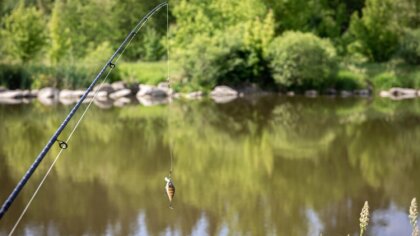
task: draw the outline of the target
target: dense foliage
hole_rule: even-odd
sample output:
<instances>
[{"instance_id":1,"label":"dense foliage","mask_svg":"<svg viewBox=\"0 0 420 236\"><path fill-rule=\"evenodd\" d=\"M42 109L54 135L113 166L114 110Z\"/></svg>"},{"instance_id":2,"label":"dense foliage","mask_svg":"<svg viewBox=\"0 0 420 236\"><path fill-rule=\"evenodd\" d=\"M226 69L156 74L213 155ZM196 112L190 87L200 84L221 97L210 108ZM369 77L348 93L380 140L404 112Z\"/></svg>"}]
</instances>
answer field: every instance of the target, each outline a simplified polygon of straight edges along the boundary
<instances>
[{"instance_id":1,"label":"dense foliage","mask_svg":"<svg viewBox=\"0 0 420 236\"><path fill-rule=\"evenodd\" d=\"M420 27L419 29L413 30L408 30L405 32L401 42L401 55L406 61L408 63L415 65L420 65Z\"/></svg>"},{"instance_id":2,"label":"dense foliage","mask_svg":"<svg viewBox=\"0 0 420 236\"><path fill-rule=\"evenodd\" d=\"M268 46L274 35L274 20L272 14L267 14L265 18L261 18L258 11L251 14L242 16L244 19L240 21L235 21L236 18L224 20L232 25L224 24L218 25L211 23L211 27L215 28L214 33L208 32L208 28L203 28L203 33L191 39L182 39L183 34L177 34L174 38L175 44L182 44L188 40L192 41L181 47L175 47L175 55L183 74L186 79L182 82L188 87L195 89L199 87L211 87L217 84L239 85L243 83L257 82L264 85L270 83L269 78L268 65L266 57ZM198 16L191 12L191 16L194 22L198 22L199 25L203 25L209 22L209 16L199 15ZM243 8L249 8L246 12L251 12L254 8L244 1L237 1L236 7ZM177 26L187 30L189 26L189 21L179 22ZM207 13L213 16L219 14L219 18L228 17L228 15L221 12ZM235 4L233 1L228 4L224 3L226 8L232 8ZM180 14L186 11L179 11ZM190 31L194 31L193 27Z\"/></svg>"},{"instance_id":3,"label":"dense foliage","mask_svg":"<svg viewBox=\"0 0 420 236\"><path fill-rule=\"evenodd\" d=\"M336 52L334 46L328 40L322 39L310 33L290 32L286 32L280 37L275 39L270 46L271 64L273 77L278 83L287 87L292 86L296 88L300 88L307 85L310 88L321 88L328 83L328 80L334 78L337 72L337 67Z\"/></svg>"},{"instance_id":4,"label":"dense foliage","mask_svg":"<svg viewBox=\"0 0 420 236\"><path fill-rule=\"evenodd\" d=\"M274 81L279 82L279 73L286 73L278 62L282 58L276 58L269 47L274 39L289 45L295 42L285 42L294 38L283 33L289 31L309 33L321 39L329 39L328 51L337 51L336 64L348 74L355 67L364 67L364 63L378 63L387 64L401 58L405 64L419 65L419 46L420 4L418 0L402 0L398 1L386 0L297 0L293 1L281 0L171 0L169 9L170 43L166 41L167 18L164 9L151 18L145 26L142 32L126 51L124 57L126 61L157 61L166 59L166 50L169 46L171 58L178 66L179 70L173 72L179 88L200 89L210 88L217 84L227 84L235 86L251 83L276 88ZM156 0L139 2L135 0L114 1L110 0L22 0L18 1L4 0L0 2L0 38L3 43L0 47L1 56L0 61L5 67L25 63L37 64L41 66L56 66L57 70L63 68L87 68L92 72L115 49L139 19L160 2ZM331 87L338 83L334 73L326 72L311 81L302 76L307 73L302 71L290 86L300 86L309 81L306 87L326 83ZM324 70L313 65L308 70ZM66 73L62 73L65 81L71 77ZM307 67L295 61L299 68ZM0 84L5 85L4 79L0 77ZM318 55L308 55L310 59ZM285 85L283 80L277 85ZM82 73L84 79L89 75Z\"/></svg>"},{"instance_id":5,"label":"dense foliage","mask_svg":"<svg viewBox=\"0 0 420 236\"><path fill-rule=\"evenodd\" d=\"M44 31L45 23L40 11L33 7L26 8L22 2L21 2L11 14L5 17L4 22L4 28L0 31L2 38L6 39L4 42L4 49L11 55L22 62L26 62L37 55L46 44L46 32Z\"/></svg>"},{"instance_id":6,"label":"dense foliage","mask_svg":"<svg viewBox=\"0 0 420 236\"><path fill-rule=\"evenodd\" d=\"M391 0L368 0L366 6L363 10L362 17L360 17L358 13L354 13L352 17L349 32L354 38L356 40L349 45L350 49L363 54L371 60L381 62L389 60L393 56L397 49L398 45L398 35L397 26L394 21L392 4Z\"/></svg>"}]
</instances>

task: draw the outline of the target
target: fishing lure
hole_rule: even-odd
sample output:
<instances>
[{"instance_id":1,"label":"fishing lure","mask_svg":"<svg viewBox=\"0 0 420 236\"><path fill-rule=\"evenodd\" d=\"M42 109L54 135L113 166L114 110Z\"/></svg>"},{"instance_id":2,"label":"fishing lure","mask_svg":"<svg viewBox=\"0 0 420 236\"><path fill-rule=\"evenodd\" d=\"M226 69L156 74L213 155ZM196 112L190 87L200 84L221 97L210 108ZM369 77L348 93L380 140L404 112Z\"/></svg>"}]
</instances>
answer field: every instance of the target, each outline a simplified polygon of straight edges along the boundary
<instances>
[{"instance_id":1,"label":"fishing lure","mask_svg":"<svg viewBox=\"0 0 420 236\"><path fill-rule=\"evenodd\" d=\"M175 193L175 187L173 183L171 178L169 177L165 177L166 184L165 189L170 203L169 208L173 209L172 205L172 201L174 197Z\"/></svg>"}]
</instances>

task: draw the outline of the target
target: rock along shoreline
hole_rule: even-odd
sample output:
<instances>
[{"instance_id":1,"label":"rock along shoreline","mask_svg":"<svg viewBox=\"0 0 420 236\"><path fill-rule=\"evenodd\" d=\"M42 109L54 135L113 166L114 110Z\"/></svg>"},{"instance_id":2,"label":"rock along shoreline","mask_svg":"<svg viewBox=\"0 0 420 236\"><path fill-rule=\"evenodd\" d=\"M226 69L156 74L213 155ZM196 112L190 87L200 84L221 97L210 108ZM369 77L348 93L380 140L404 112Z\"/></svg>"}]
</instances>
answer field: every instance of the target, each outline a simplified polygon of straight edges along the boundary
<instances>
[{"instance_id":1,"label":"rock along shoreline","mask_svg":"<svg viewBox=\"0 0 420 236\"><path fill-rule=\"evenodd\" d=\"M121 81L110 84L97 85L88 95L84 102L86 103L93 100L94 104L102 108L110 108L114 106L119 107L135 103L139 103L145 106L151 106L169 103L174 99L182 99L193 100L200 99L207 96L217 103L228 103L240 97L249 96L258 96L276 93L264 91L255 86L250 86L236 90L227 86L217 86L206 96L202 91L198 91L187 93L177 93L170 87L169 83L161 83L157 86L138 84L128 84ZM0 104L16 104L29 103L35 99L39 100L43 105L52 105L60 103L66 105L70 105L76 103L84 93L85 90L69 90L67 89L59 90L55 88L49 87L38 90L9 90L0 86ZM411 99L420 97L420 90L404 88L391 88L389 91L380 91L379 96L389 98L394 100ZM368 89L364 89L352 91L337 91L334 89L327 89L322 95L347 98L348 97L364 97L369 98L373 96L372 91ZM312 98L320 96L319 92L315 90L307 90L301 95ZM292 91L284 93L277 93L279 95L292 96L297 95Z\"/></svg>"}]
</instances>

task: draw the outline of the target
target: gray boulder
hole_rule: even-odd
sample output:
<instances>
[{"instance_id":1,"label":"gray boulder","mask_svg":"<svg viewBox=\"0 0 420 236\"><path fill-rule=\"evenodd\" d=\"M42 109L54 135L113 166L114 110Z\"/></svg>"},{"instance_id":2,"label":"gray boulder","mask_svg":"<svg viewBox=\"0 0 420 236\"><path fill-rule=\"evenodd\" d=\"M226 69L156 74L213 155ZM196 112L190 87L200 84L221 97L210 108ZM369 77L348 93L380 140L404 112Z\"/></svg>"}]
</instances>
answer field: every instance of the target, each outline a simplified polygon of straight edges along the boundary
<instances>
[{"instance_id":1,"label":"gray boulder","mask_svg":"<svg viewBox=\"0 0 420 236\"><path fill-rule=\"evenodd\" d=\"M84 93L84 91L80 90L68 90L64 89L66 90L61 90L59 94L59 97L62 98L80 98Z\"/></svg>"},{"instance_id":2,"label":"gray boulder","mask_svg":"<svg viewBox=\"0 0 420 236\"><path fill-rule=\"evenodd\" d=\"M166 104L170 102L170 101L171 100L166 97L155 97L147 96L143 96L141 97L137 97L138 100L140 104L142 104L144 106L155 106L157 105Z\"/></svg>"},{"instance_id":3,"label":"gray boulder","mask_svg":"<svg viewBox=\"0 0 420 236\"><path fill-rule=\"evenodd\" d=\"M49 87L45 88L44 88L40 90L39 90L38 94L38 98L44 99L47 98L58 98L59 96L59 90L55 88Z\"/></svg>"},{"instance_id":4,"label":"gray boulder","mask_svg":"<svg viewBox=\"0 0 420 236\"><path fill-rule=\"evenodd\" d=\"M386 91L382 90L381 92L380 90L379 96L382 97L390 97L391 95L392 94L388 91Z\"/></svg>"},{"instance_id":5,"label":"gray boulder","mask_svg":"<svg viewBox=\"0 0 420 236\"><path fill-rule=\"evenodd\" d=\"M4 91L0 93L0 98L7 99L12 99L23 98L24 96L24 91L20 90L6 90L8 91Z\"/></svg>"},{"instance_id":6,"label":"gray boulder","mask_svg":"<svg viewBox=\"0 0 420 236\"><path fill-rule=\"evenodd\" d=\"M0 96L0 104L14 105L23 103L24 102L23 99L19 98L1 98Z\"/></svg>"},{"instance_id":7,"label":"gray boulder","mask_svg":"<svg viewBox=\"0 0 420 236\"><path fill-rule=\"evenodd\" d=\"M305 91L305 96L310 97L316 97L318 94L319 93L315 90L309 90Z\"/></svg>"},{"instance_id":8,"label":"gray boulder","mask_svg":"<svg viewBox=\"0 0 420 236\"><path fill-rule=\"evenodd\" d=\"M125 82L121 81L117 81L113 83L112 82L111 87L115 90L122 90L128 88L127 84Z\"/></svg>"},{"instance_id":9,"label":"gray boulder","mask_svg":"<svg viewBox=\"0 0 420 236\"><path fill-rule=\"evenodd\" d=\"M117 107L122 107L131 103L131 100L129 98L125 97L122 97L118 98L118 99L114 101L113 105Z\"/></svg>"},{"instance_id":10,"label":"gray boulder","mask_svg":"<svg viewBox=\"0 0 420 236\"><path fill-rule=\"evenodd\" d=\"M90 98L96 97L94 98L97 99L99 98L97 97L108 97L109 93L106 91L92 91L86 96Z\"/></svg>"},{"instance_id":11,"label":"gray boulder","mask_svg":"<svg viewBox=\"0 0 420 236\"><path fill-rule=\"evenodd\" d=\"M38 96L38 100L43 104L48 106L50 105L54 105L58 103L59 101L58 97L46 97Z\"/></svg>"},{"instance_id":12,"label":"gray boulder","mask_svg":"<svg viewBox=\"0 0 420 236\"><path fill-rule=\"evenodd\" d=\"M159 88L168 89L170 88L170 83L168 82L163 82L159 83L157 87Z\"/></svg>"},{"instance_id":13,"label":"gray boulder","mask_svg":"<svg viewBox=\"0 0 420 236\"><path fill-rule=\"evenodd\" d=\"M153 86L147 85L139 85L139 90L136 95L138 97L143 97L147 96L154 97L166 97L168 96L168 92L170 92L165 89L159 88Z\"/></svg>"},{"instance_id":14,"label":"gray boulder","mask_svg":"<svg viewBox=\"0 0 420 236\"><path fill-rule=\"evenodd\" d=\"M371 95L371 91L368 89L361 89L359 90L355 90L353 93L358 96L363 97L369 97Z\"/></svg>"},{"instance_id":15,"label":"gray boulder","mask_svg":"<svg viewBox=\"0 0 420 236\"><path fill-rule=\"evenodd\" d=\"M31 98L36 98L38 96L39 90L29 90L29 92L28 97Z\"/></svg>"},{"instance_id":16,"label":"gray boulder","mask_svg":"<svg viewBox=\"0 0 420 236\"><path fill-rule=\"evenodd\" d=\"M119 90L110 94L109 97L114 100L117 100L118 98L127 97L132 95L132 91L129 89L121 89L123 90Z\"/></svg>"},{"instance_id":17,"label":"gray boulder","mask_svg":"<svg viewBox=\"0 0 420 236\"><path fill-rule=\"evenodd\" d=\"M61 104L66 105L70 105L76 103L78 100L78 98L70 97L61 97L60 95L59 101Z\"/></svg>"},{"instance_id":18,"label":"gray boulder","mask_svg":"<svg viewBox=\"0 0 420 236\"><path fill-rule=\"evenodd\" d=\"M93 91L106 91L107 93L111 93L115 91L112 85L108 84L109 83L104 83L103 85L102 83L102 87L100 84L96 85L93 89Z\"/></svg>"},{"instance_id":19,"label":"gray boulder","mask_svg":"<svg viewBox=\"0 0 420 236\"><path fill-rule=\"evenodd\" d=\"M105 100L99 100L95 99L94 102L94 104L98 107L102 109L108 109L113 107L113 100L109 99Z\"/></svg>"},{"instance_id":20,"label":"gray boulder","mask_svg":"<svg viewBox=\"0 0 420 236\"><path fill-rule=\"evenodd\" d=\"M334 96L337 95L337 90L333 88L328 88L327 90L326 88L325 94L330 96Z\"/></svg>"},{"instance_id":21,"label":"gray boulder","mask_svg":"<svg viewBox=\"0 0 420 236\"><path fill-rule=\"evenodd\" d=\"M340 96L343 97L349 97L353 95L353 93L351 91L343 90L341 91L340 92Z\"/></svg>"},{"instance_id":22,"label":"gray boulder","mask_svg":"<svg viewBox=\"0 0 420 236\"><path fill-rule=\"evenodd\" d=\"M286 95L291 97L295 96L295 92L291 91L288 91L286 94Z\"/></svg>"},{"instance_id":23,"label":"gray boulder","mask_svg":"<svg viewBox=\"0 0 420 236\"><path fill-rule=\"evenodd\" d=\"M417 96L417 92L415 89L401 88L391 88L389 91L390 97L391 99L396 100L409 99L416 98Z\"/></svg>"},{"instance_id":24,"label":"gray boulder","mask_svg":"<svg viewBox=\"0 0 420 236\"><path fill-rule=\"evenodd\" d=\"M391 88L389 91L390 94L395 97L403 96L412 97L416 97L417 95L417 91L415 89L403 88Z\"/></svg>"},{"instance_id":25,"label":"gray boulder","mask_svg":"<svg viewBox=\"0 0 420 236\"><path fill-rule=\"evenodd\" d=\"M98 92L97 93L95 99L95 100L99 100L104 101L108 100L108 93L105 91L100 91Z\"/></svg>"},{"instance_id":26,"label":"gray boulder","mask_svg":"<svg viewBox=\"0 0 420 236\"><path fill-rule=\"evenodd\" d=\"M236 97L238 96L238 92L235 90L227 86L217 86L211 91L210 95L213 97Z\"/></svg>"}]
</instances>

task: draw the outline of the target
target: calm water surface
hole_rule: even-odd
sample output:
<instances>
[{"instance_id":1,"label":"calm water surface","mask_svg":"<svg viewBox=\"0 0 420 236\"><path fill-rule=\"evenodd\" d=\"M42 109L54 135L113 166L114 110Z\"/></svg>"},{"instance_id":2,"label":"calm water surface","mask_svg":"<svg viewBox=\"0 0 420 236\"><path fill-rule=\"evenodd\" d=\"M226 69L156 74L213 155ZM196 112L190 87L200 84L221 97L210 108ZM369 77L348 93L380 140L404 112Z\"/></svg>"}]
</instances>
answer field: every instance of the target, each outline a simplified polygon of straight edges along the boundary
<instances>
[{"instance_id":1,"label":"calm water surface","mask_svg":"<svg viewBox=\"0 0 420 236\"><path fill-rule=\"evenodd\" d=\"M104 110L92 107L56 166L18 228L16 235L320 235L357 235L359 214L365 200L369 201L372 214L368 235L411 235L407 211L412 197L420 197L420 100L403 101L352 99L263 97L258 99L244 99L225 104L216 104L211 101L187 102L176 102L168 106L145 107L138 105ZM5 199L70 109L66 106L49 106L33 103L26 105L0 105L0 202ZM4 219L0 223L0 236L8 233L54 157L60 149L56 146L52 150ZM173 211L168 208L168 200L164 191L165 179L171 168L170 145L173 151L173 178L176 188Z\"/></svg>"}]
</instances>

